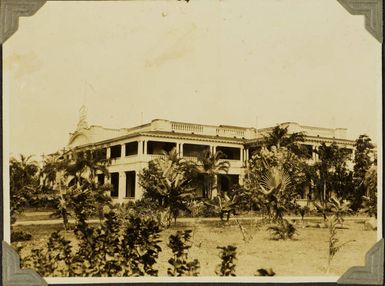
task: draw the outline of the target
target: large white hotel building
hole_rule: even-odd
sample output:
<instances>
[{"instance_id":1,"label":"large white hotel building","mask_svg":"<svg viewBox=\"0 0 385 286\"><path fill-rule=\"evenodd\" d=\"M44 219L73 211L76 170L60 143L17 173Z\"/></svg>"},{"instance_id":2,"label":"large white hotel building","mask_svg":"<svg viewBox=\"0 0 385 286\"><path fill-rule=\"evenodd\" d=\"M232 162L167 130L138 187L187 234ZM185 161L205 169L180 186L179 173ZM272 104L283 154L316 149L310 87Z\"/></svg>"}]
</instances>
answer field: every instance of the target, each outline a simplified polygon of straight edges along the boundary
<instances>
[{"instance_id":1,"label":"large white hotel building","mask_svg":"<svg viewBox=\"0 0 385 286\"><path fill-rule=\"evenodd\" d=\"M221 125L217 126L178 122L159 119L153 120L149 123L130 128L112 129L99 126L88 126L85 120L85 116L81 117L76 131L70 134L69 142L66 149L105 148L107 158L112 159L109 168L110 178L113 188L111 195L116 202L124 202L140 198L143 192L138 182L138 173L147 166L149 161L162 155L162 151L169 151L175 147L180 157L181 156L195 161L198 153L208 149L213 152L222 151L230 163L230 168L228 174L218 175L218 191L229 189L234 184L242 182L248 160L252 153L256 143L271 131L273 127L260 129ZM306 145L311 155L309 160L317 161L317 155L314 151L322 142L329 143L335 142L339 146L354 151L354 141L346 138L346 128L325 128L305 126L292 122L280 123L280 127L288 127L288 133L303 132L306 141L301 144ZM104 181L104 177L100 174L97 180Z\"/></svg>"}]
</instances>

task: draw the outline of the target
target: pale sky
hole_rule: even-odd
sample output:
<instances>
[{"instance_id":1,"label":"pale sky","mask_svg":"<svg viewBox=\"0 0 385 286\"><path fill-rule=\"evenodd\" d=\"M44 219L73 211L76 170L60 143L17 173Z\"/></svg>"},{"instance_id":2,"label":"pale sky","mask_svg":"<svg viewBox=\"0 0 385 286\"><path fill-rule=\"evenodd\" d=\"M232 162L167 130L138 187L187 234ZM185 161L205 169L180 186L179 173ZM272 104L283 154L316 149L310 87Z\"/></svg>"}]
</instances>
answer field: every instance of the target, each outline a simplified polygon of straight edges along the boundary
<instances>
[{"instance_id":1,"label":"pale sky","mask_svg":"<svg viewBox=\"0 0 385 286\"><path fill-rule=\"evenodd\" d=\"M85 104L88 110L88 124L114 128L132 127L141 123L141 112L145 123L157 118L196 123L236 125L248 127L266 127L288 121L323 127L347 127L349 138L354 139L364 132L374 139L379 138L381 83L381 44L365 30L363 16L352 16L335 0L192 0L188 3L181 1L113 1L83 2L49 1L32 17L20 18L20 29L4 44L4 84L5 96L9 96L10 131L9 142L11 154L36 154L49 153L65 146L72 131L76 128L81 105Z\"/></svg>"}]
</instances>

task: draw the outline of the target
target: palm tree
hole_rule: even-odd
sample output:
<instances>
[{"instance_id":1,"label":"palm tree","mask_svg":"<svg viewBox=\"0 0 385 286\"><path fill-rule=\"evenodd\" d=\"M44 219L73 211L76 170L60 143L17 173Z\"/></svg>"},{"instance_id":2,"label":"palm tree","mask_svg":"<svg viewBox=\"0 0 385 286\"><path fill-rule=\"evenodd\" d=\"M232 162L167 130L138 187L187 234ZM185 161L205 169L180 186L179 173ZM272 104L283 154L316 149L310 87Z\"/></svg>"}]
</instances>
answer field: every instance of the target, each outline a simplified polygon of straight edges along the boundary
<instances>
[{"instance_id":1,"label":"palm tree","mask_svg":"<svg viewBox=\"0 0 385 286\"><path fill-rule=\"evenodd\" d=\"M305 148L298 142L304 142L304 134L299 132L297 133L288 134L288 127L283 128L279 126L274 127L269 135L264 137L265 142L268 148L275 146L278 148L285 147L292 152L298 156L302 157L307 155Z\"/></svg>"},{"instance_id":2,"label":"palm tree","mask_svg":"<svg viewBox=\"0 0 385 286\"><path fill-rule=\"evenodd\" d=\"M16 215L20 213L28 203L36 195L38 182L38 176L37 176L39 168L36 161L32 161L32 156L28 156L20 155L20 159L12 157L10 160L10 164L9 168L10 172L10 188L11 210L11 221L13 224L16 220Z\"/></svg>"},{"instance_id":3,"label":"palm tree","mask_svg":"<svg viewBox=\"0 0 385 286\"><path fill-rule=\"evenodd\" d=\"M204 174L205 186L204 195L211 199L213 198L214 193L217 188L217 175L221 173L228 173L230 167L230 163L224 159L226 155L222 151L218 151L215 153L213 153L209 150L205 150L198 158L198 164L196 167L198 172Z\"/></svg>"},{"instance_id":4,"label":"palm tree","mask_svg":"<svg viewBox=\"0 0 385 286\"><path fill-rule=\"evenodd\" d=\"M66 232L68 230L69 218L70 215L69 210L69 197L71 196L67 187L66 182L68 178L68 174L66 170L69 163L69 161L65 159L58 154L54 154L45 158L41 172L42 183L41 186L41 194L46 194L49 199L53 201L53 204L56 210L51 216L60 216L63 220L63 225Z\"/></svg>"}]
</instances>

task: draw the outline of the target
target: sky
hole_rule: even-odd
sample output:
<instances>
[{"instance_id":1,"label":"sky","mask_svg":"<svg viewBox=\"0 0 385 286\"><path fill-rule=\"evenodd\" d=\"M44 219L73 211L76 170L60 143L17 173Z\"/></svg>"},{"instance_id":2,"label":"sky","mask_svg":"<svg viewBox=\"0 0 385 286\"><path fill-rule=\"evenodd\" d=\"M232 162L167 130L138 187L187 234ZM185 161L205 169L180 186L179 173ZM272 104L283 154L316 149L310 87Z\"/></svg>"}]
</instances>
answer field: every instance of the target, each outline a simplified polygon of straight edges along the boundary
<instances>
[{"instance_id":1,"label":"sky","mask_svg":"<svg viewBox=\"0 0 385 286\"><path fill-rule=\"evenodd\" d=\"M348 128L348 137L354 139L365 133L375 140L379 138L381 83L381 47L379 42L365 30L363 16L351 16L336 0L215 0L209 1L193 0L188 3L181 1L102 1L92 2L48 1L34 16L20 18L19 30L5 43L3 58L5 105L7 109L5 123L9 130L9 151L11 155L24 154L40 155L56 151L68 143L69 133L76 129L80 107L84 104L88 111L88 124L115 128L127 128L159 118L178 121L217 125L221 124L263 128L290 121L312 126Z\"/></svg>"}]
</instances>

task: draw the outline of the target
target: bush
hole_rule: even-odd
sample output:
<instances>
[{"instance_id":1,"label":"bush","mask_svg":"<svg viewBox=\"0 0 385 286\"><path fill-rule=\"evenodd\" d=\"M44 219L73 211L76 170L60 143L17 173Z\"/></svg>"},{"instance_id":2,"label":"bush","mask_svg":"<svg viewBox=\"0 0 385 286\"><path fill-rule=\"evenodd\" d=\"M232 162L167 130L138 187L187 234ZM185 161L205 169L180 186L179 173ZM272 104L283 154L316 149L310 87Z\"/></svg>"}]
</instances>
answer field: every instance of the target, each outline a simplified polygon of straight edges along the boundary
<instances>
[{"instance_id":1,"label":"bush","mask_svg":"<svg viewBox=\"0 0 385 286\"><path fill-rule=\"evenodd\" d=\"M28 241L32 239L32 234L28 232L23 231L19 231L13 232L12 230L11 235L11 242L26 241Z\"/></svg>"},{"instance_id":2,"label":"bush","mask_svg":"<svg viewBox=\"0 0 385 286\"><path fill-rule=\"evenodd\" d=\"M237 247L230 245L227 246L223 247L216 247L221 250L220 251L219 256L222 260L221 264L217 265L216 274L220 276L236 276L235 270L236 266L235 261L237 260L236 257L236 251Z\"/></svg>"},{"instance_id":3,"label":"bush","mask_svg":"<svg viewBox=\"0 0 385 286\"><path fill-rule=\"evenodd\" d=\"M138 216L129 216L126 221L119 216L119 210L110 210L105 215L105 219L100 225L93 227L89 226L84 220L78 220L74 231L79 245L74 251L69 241L65 240L58 232L52 234L46 246L42 248L33 249L31 255L24 258L23 265L34 269L42 276L140 276L148 275L157 276L158 271L153 268L161 250L159 236L160 231L159 224L154 220Z\"/></svg>"},{"instance_id":4,"label":"bush","mask_svg":"<svg viewBox=\"0 0 385 286\"><path fill-rule=\"evenodd\" d=\"M279 240L283 239L284 240L288 239L292 239L293 237L297 232L296 228L295 228L294 224L292 224L285 219L282 219L278 224L268 227L268 230L270 230L272 235L271 239L275 240Z\"/></svg>"},{"instance_id":5,"label":"bush","mask_svg":"<svg viewBox=\"0 0 385 286\"><path fill-rule=\"evenodd\" d=\"M188 256L189 250L192 246L192 243L190 242L191 236L191 230L186 230L183 232L177 231L175 235L170 235L168 245L171 249L173 253L173 257L167 261L173 266L167 270L168 276L199 276L200 263L196 258L192 261L188 261Z\"/></svg>"}]
</instances>

